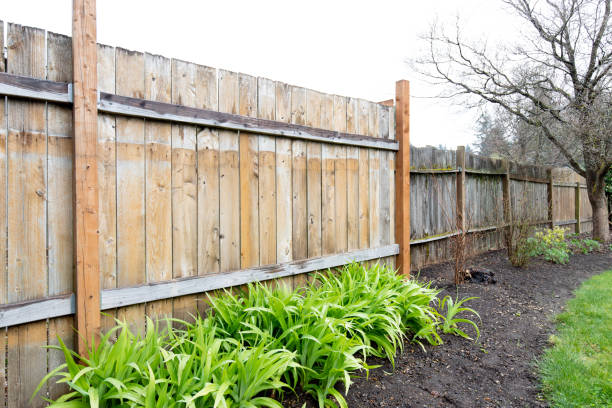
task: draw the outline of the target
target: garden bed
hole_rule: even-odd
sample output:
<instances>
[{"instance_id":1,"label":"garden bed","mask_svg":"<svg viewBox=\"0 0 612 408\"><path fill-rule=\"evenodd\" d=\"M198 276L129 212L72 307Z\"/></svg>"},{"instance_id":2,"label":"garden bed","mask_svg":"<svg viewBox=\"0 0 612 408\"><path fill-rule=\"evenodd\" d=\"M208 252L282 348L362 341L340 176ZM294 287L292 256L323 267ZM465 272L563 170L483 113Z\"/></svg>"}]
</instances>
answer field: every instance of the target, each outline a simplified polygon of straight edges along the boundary
<instances>
[{"instance_id":1,"label":"garden bed","mask_svg":"<svg viewBox=\"0 0 612 408\"><path fill-rule=\"evenodd\" d=\"M541 395L539 381L534 363L548 344L548 339L554 328L552 317L562 311L564 305L582 281L612 267L612 255L608 250L587 255L573 255L567 265L556 265L535 259L524 269L514 268L507 262L505 251L494 251L475 258L469 264L493 271L497 282L493 284L467 283L458 288L459 297L478 296L467 305L479 311L482 321L480 325L481 337L478 343L449 335L442 336L445 344L438 347L426 346L424 351L417 345L407 343L403 354L396 359L396 367L382 360L370 359L367 363L383 365L371 371L369 379L357 378L346 398L350 408L369 407L506 407L547 406ZM444 291L440 295L450 294L454 297L458 294L452 282L453 273L451 264L443 264L423 269L418 279L431 282ZM287 407L316 406L306 397L300 394L299 398L287 398L283 404Z\"/></svg>"}]
</instances>

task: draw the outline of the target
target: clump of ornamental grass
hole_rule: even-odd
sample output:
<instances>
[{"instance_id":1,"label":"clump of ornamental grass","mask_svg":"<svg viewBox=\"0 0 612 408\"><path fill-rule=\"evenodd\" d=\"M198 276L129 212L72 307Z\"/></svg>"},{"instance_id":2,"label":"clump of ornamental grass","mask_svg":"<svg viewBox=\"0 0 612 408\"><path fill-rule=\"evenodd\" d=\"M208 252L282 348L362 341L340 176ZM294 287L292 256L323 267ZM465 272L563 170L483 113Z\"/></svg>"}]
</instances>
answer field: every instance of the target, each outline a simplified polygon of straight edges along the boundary
<instances>
[{"instance_id":1,"label":"clump of ornamental grass","mask_svg":"<svg viewBox=\"0 0 612 408\"><path fill-rule=\"evenodd\" d=\"M344 397L336 387L341 384L347 393L355 373L361 371L367 375L371 366L366 362L369 356L383 357L394 363L395 356L407 338L419 343L442 344L437 330L445 319L434 308L438 291L425 284L403 278L390 268L377 265L368 268L353 262L334 273L317 274L307 290L291 290L281 285L273 289L260 283L249 285L246 290L209 297L210 313L206 318L196 317L193 323L180 321L180 328L159 329L148 320L150 328L144 338L133 335L122 322L103 337L98 345L90 349L89 357L78 355L59 342L67 362L43 379L39 388L49 379L56 376L72 390L55 401L48 401L55 407L198 407L282 407L274 398L301 389L317 400L320 407L347 407ZM116 332L117 340L111 341Z\"/></svg>"}]
</instances>

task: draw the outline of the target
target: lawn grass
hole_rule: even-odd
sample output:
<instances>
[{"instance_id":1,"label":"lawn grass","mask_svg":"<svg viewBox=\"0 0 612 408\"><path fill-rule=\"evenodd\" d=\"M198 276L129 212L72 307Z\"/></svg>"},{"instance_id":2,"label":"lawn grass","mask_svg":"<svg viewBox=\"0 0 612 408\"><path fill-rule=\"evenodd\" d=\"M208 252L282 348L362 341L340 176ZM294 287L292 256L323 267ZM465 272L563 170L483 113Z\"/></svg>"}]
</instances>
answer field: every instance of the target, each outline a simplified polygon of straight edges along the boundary
<instances>
[{"instance_id":1,"label":"lawn grass","mask_svg":"<svg viewBox=\"0 0 612 408\"><path fill-rule=\"evenodd\" d=\"M553 407L612 407L612 271L608 271L583 283L576 293L576 297L568 302L566 311L558 316L557 334L551 337L552 347L547 349L539 365L545 395Z\"/></svg>"}]
</instances>

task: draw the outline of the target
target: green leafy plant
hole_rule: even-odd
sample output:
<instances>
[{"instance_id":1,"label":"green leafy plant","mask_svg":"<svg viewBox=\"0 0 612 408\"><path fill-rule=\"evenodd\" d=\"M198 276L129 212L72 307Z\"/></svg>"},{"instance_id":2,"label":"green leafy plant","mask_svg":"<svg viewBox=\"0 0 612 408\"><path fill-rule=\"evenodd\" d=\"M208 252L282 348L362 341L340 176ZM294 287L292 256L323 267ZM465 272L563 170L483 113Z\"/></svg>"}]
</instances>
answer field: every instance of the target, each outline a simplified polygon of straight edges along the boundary
<instances>
[{"instance_id":1,"label":"green leafy plant","mask_svg":"<svg viewBox=\"0 0 612 408\"><path fill-rule=\"evenodd\" d=\"M68 385L71 391L54 401L49 401L53 407L173 407L197 408L230 407L283 407L276 398L299 387L318 401L319 407L348 407L337 387L341 383L347 393L355 372L372 368L366 361L371 356L384 357L392 362L406 339L436 345L442 342L438 333L441 327L444 332L468 337L456 324L469 320L456 318L457 313L473 310L461 306L467 299L456 302L443 300L440 307L449 306L445 318L434 308L438 291L415 281L405 279L390 268L377 265L368 268L353 262L335 273L317 274L307 290L290 290L283 286L271 288L258 283L236 293L229 292L209 298L210 312L206 318L196 316L194 322L176 321L176 328L168 321L162 331L148 319L148 331L142 338L131 333L124 321L106 334L95 347L91 347L87 356L80 356L59 343L67 362L44 378L36 392L53 377Z\"/></svg>"},{"instance_id":2,"label":"green leafy plant","mask_svg":"<svg viewBox=\"0 0 612 408\"><path fill-rule=\"evenodd\" d=\"M579 252L585 254L590 253L601 248L601 244L597 241L589 238L581 240L579 239L570 239L570 246L575 252Z\"/></svg>"},{"instance_id":3,"label":"green leafy plant","mask_svg":"<svg viewBox=\"0 0 612 408\"><path fill-rule=\"evenodd\" d=\"M444 333L456 335L471 340L471 337L464 331L459 328L459 323L464 323L472 326L476 332L476 337L475 341L477 341L480 336L480 332L477 324L472 320L465 318L458 318L456 317L459 313L464 312L472 313L480 319L479 314L473 309L468 307L464 307L463 304L470 300L477 299L476 297L471 297L454 300L451 296L447 295L440 302L439 308L442 319L442 323L441 328Z\"/></svg>"},{"instance_id":4,"label":"green leafy plant","mask_svg":"<svg viewBox=\"0 0 612 408\"><path fill-rule=\"evenodd\" d=\"M559 264L565 264L569 261L570 249L565 238L565 230L559 227L555 227L552 229L548 229L537 231L534 236L529 238L527 241L530 248L531 256L543 256L545 260Z\"/></svg>"}]
</instances>

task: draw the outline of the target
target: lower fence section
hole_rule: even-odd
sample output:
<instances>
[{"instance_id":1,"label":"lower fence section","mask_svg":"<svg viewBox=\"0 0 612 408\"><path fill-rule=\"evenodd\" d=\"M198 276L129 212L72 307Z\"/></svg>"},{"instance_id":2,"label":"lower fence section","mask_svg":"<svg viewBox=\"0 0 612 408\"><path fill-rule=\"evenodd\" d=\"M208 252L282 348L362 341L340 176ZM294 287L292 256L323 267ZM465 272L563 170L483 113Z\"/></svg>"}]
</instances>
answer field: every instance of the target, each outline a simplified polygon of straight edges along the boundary
<instances>
[{"instance_id":1,"label":"lower fence section","mask_svg":"<svg viewBox=\"0 0 612 408\"><path fill-rule=\"evenodd\" d=\"M115 325L115 319L126 320L132 330L143 332L145 328L145 315L162 324L166 318L190 319L193 315L205 313L207 308L206 297L221 289L229 289L260 281L266 281L270 284L284 284L295 288L307 285L315 272L337 267L353 261L372 263L380 262L393 267L399 248L397 244L373 248L279 264L229 272L148 284L140 286L102 290L103 330L107 330ZM57 346L59 337L70 348L74 348L74 295L67 295L33 301L0 306L0 325L4 326L0 332L0 382L3 386L0 392L0 407L41 407L47 405L43 398L56 398L67 391L67 386L48 382L34 399L30 400L39 382L48 374L64 362L62 352L46 346Z\"/></svg>"}]
</instances>

